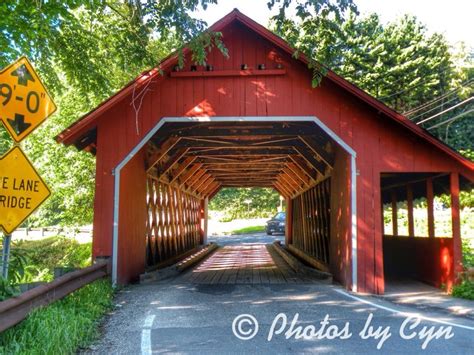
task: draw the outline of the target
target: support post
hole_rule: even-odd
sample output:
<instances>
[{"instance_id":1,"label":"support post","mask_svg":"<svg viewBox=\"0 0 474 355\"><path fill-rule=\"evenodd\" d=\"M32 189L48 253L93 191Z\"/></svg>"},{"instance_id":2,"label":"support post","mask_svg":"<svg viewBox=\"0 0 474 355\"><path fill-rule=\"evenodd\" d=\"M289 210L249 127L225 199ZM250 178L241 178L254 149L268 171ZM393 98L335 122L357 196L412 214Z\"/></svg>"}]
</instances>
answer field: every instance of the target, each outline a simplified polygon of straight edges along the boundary
<instances>
[{"instance_id":1,"label":"support post","mask_svg":"<svg viewBox=\"0 0 474 355\"><path fill-rule=\"evenodd\" d=\"M397 200L396 191L392 189L391 193L391 197L392 215L392 235L397 237L398 233L398 213Z\"/></svg>"},{"instance_id":2,"label":"support post","mask_svg":"<svg viewBox=\"0 0 474 355\"><path fill-rule=\"evenodd\" d=\"M201 221L200 226L201 227L200 234L200 241L202 245L203 245L207 244L207 240L208 218L208 199L207 197L201 200L200 217Z\"/></svg>"},{"instance_id":3,"label":"support post","mask_svg":"<svg viewBox=\"0 0 474 355\"><path fill-rule=\"evenodd\" d=\"M286 224L285 230L286 228L285 239L285 244L288 245L292 244L292 225L293 215L292 204L292 200L289 196L286 199L286 221L285 226Z\"/></svg>"},{"instance_id":4,"label":"support post","mask_svg":"<svg viewBox=\"0 0 474 355\"><path fill-rule=\"evenodd\" d=\"M7 280L8 276L9 260L10 253L11 235L9 234L5 234L3 239L3 243L2 264L2 277Z\"/></svg>"},{"instance_id":5,"label":"support post","mask_svg":"<svg viewBox=\"0 0 474 355\"><path fill-rule=\"evenodd\" d=\"M450 176L451 209L452 221L453 252L453 263L454 269L453 282L456 282L459 274L463 271L462 258L461 234L460 217L459 185L459 173L451 173Z\"/></svg>"},{"instance_id":6,"label":"support post","mask_svg":"<svg viewBox=\"0 0 474 355\"><path fill-rule=\"evenodd\" d=\"M407 186L407 199L408 219L408 233L410 237L414 237L415 233L414 228L414 224L413 203L413 186L409 183Z\"/></svg>"},{"instance_id":7,"label":"support post","mask_svg":"<svg viewBox=\"0 0 474 355\"><path fill-rule=\"evenodd\" d=\"M435 237L435 233L434 212L434 197L433 180L432 178L428 178L426 182L427 200L427 212L428 232L428 236L431 238Z\"/></svg>"}]
</instances>

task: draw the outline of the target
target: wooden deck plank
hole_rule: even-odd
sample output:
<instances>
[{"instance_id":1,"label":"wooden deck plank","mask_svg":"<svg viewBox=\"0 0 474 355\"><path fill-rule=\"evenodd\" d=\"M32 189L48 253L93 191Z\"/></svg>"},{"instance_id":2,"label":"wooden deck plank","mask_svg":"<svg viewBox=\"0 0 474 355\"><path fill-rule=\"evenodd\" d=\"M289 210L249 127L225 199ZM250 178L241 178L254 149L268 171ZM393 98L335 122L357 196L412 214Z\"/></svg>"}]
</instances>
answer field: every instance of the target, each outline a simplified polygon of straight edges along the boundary
<instances>
[{"instance_id":1,"label":"wooden deck plank","mask_svg":"<svg viewBox=\"0 0 474 355\"><path fill-rule=\"evenodd\" d=\"M198 264L194 269L189 271L182 276L181 281L188 283L205 284L270 284L303 283L314 282L314 280L305 275L298 275L284 260L274 249L271 245L258 244L256 245L237 245L227 246L220 248L207 259Z\"/></svg>"}]
</instances>

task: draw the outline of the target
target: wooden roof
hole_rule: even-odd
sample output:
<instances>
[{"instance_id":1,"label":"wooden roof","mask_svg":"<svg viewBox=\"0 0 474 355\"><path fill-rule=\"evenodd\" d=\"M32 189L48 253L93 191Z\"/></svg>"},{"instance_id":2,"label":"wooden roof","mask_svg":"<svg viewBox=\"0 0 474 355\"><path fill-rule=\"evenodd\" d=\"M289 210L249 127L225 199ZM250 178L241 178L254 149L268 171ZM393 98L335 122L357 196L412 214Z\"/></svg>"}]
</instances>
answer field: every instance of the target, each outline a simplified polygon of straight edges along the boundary
<instances>
[{"instance_id":1,"label":"wooden roof","mask_svg":"<svg viewBox=\"0 0 474 355\"><path fill-rule=\"evenodd\" d=\"M97 121L100 116L149 80L160 75L160 72L168 70L178 62L178 51L163 60L158 67L143 73L95 109L84 116L67 128L56 137L57 141L66 145L74 144L80 149L94 150ZM398 113L348 81L329 70L325 78L331 81L344 90L355 96L370 106L384 117L391 120L404 127L413 134L432 145L457 161L472 174L474 163L461 155L456 151L402 115ZM207 29L211 31L221 31L232 22L237 21L250 29L287 53L293 54L294 50L281 38L277 36L266 28L241 13L236 9ZM301 55L297 59L307 64L309 59ZM189 48L185 48L185 54L189 52Z\"/></svg>"}]
</instances>

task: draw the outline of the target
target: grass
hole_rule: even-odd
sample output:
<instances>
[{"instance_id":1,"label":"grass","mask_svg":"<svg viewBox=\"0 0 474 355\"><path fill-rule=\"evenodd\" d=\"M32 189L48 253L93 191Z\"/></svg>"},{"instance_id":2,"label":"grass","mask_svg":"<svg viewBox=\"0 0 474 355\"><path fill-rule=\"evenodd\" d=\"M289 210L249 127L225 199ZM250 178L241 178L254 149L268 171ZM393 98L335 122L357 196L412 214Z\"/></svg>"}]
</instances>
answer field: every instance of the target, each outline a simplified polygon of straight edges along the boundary
<instances>
[{"instance_id":1,"label":"grass","mask_svg":"<svg viewBox=\"0 0 474 355\"><path fill-rule=\"evenodd\" d=\"M98 336L98 327L101 317L112 307L113 290L109 280L102 279L94 282L69 295L63 299L43 308L35 310L24 321L0 334L0 354L70 354L91 344Z\"/></svg>"},{"instance_id":2,"label":"grass","mask_svg":"<svg viewBox=\"0 0 474 355\"><path fill-rule=\"evenodd\" d=\"M265 230L265 226L259 225L257 226L250 226L235 230L231 231L231 234L248 234L253 233L264 232Z\"/></svg>"}]
</instances>

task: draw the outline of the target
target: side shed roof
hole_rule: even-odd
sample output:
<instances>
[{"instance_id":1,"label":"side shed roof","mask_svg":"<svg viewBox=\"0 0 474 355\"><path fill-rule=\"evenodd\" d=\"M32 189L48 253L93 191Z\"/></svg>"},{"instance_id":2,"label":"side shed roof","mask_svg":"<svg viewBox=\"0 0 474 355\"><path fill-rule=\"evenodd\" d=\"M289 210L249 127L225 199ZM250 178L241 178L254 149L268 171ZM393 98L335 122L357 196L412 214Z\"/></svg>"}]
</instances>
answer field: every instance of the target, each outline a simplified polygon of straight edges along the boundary
<instances>
[{"instance_id":1,"label":"side shed roof","mask_svg":"<svg viewBox=\"0 0 474 355\"><path fill-rule=\"evenodd\" d=\"M82 149L95 140L95 130L98 118L124 98L131 94L133 90L142 85L152 78L161 75L161 71L166 71L178 63L178 52L174 52L160 62L157 67L143 73L123 87L122 89L61 132L56 138L57 142L67 145L74 144ZM474 169L474 163L461 155L452 148L432 135L428 131L417 125L401 114L392 109L363 90L330 70L324 78L331 81L341 88L363 101L385 117L404 127L423 140L452 157L472 173ZM232 22L237 21L264 38L285 52L292 55L295 51L287 42L266 28L235 9L211 26L207 31L221 31ZM308 65L309 59L301 54L298 59ZM185 54L189 52L189 48L184 48Z\"/></svg>"}]
</instances>

